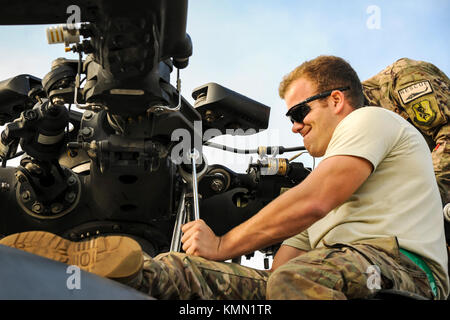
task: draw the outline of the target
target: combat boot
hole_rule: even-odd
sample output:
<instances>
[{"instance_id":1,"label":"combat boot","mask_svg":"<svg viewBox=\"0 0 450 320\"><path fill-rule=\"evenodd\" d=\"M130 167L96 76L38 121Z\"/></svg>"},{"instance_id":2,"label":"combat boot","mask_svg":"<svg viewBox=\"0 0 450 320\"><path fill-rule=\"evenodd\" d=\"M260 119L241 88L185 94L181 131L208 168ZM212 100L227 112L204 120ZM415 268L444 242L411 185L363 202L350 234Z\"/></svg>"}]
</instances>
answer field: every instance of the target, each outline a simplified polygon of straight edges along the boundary
<instances>
[{"instance_id":1,"label":"combat boot","mask_svg":"<svg viewBox=\"0 0 450 320\"><path fill-rule=\"evenodd\" d=\"M40 231L31 231L13 234L5 237L0 240L0 244L22 250L50 259L71 265L78 266L80 269L133 286L142 277L143 257L143 253L139 244L134 240L128 237L122 236L104 236L81 242L74 242L48 232Z\"/></svg>"}]
</instances>

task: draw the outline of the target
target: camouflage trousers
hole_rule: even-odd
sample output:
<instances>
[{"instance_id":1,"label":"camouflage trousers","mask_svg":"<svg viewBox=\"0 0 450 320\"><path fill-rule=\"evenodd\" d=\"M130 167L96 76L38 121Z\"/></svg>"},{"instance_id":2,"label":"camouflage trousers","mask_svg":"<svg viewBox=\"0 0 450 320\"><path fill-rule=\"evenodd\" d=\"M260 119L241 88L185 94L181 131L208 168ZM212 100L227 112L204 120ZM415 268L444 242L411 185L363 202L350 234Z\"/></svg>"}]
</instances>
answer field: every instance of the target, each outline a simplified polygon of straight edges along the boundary
<instances>
[{"instance_id":1,"label":"camouflage trousers","mask_svg":"<svg viewBox=\"0 0 450 320\"><path fill-rule=\"evenodd\" d=\"M350 244L336 244L312 250L291 260L278 268L273 272L258 270L232 263L210 261L203 258L173 252L161 254L154 259L148 258L144 263L144 279L140 290L158 299L230 299L234 300L247 299L309 299L327 300L332 299L349 299L370 297L377 289L394 289L412 292L428 298L434 298L425 273L405 256L398 251L395 238L385 238L382 247L378 246L379 240Z\"/></svg>"},{"instance_id":2,"label":"camouflage trousers","mask_svg":"<svg viewBox=\"0 0 450 320\"><path fill-rule=\"evenodd\" d=\"M233 263L211 261L203 258L176 252L162 253L153 259L148 257L144 258L143 281L138 289L158 299L175 299L190 300L194 299L213 300L217 299L222 300L231 300L265 299L265 289L269 272L250 268Z\"/></svg>"}]
</instances>

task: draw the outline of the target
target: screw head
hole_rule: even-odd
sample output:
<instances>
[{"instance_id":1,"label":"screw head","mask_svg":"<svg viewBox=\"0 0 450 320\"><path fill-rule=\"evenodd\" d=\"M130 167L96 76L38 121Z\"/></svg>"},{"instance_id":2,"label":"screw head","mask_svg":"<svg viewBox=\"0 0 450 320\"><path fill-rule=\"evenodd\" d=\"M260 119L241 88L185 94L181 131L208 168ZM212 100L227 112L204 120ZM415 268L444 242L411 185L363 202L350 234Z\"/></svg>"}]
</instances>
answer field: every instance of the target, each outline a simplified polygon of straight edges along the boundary
<instances>
[{"instance_id":1,"label":"screw head","mask_svg":"<svg viewBox=\"0 0 450 320\"><path fill-rule=\"evenodd\" d=\"M24 111L23 115L26 120L31 121L37 119L38 115L35 110L28 110Z\"/></svg>"},{"instance_id":2,"label":"screw head","mask_svg":"<svg viewBox=\"0 0 450 320\"><path fill-rule=\"evenodd\" d=\"M89 110L87 111L83 114L83 118L86 120L91 120L93 118L94 114L92 111Z\"/></svg>"},{"instance_id":3,"label":"screw head","mask_svg":"<svg viewBox=\"0 0 450 320\"><path fill-rule=\"evenodd\" d=\"M76 176L71 175L67 180L67 184L70 186L74 185L77 181L75 177Z\"/></svg>"},{"instance_id":4,"label":"screw head","mask_svg":"<svg viewBox=\"0 0 450 320\"><path fill-rule=\"evenodd\" d=\"M25 202L29 200L30 200L31 196L31 195L30 191L27 190L23 192L22 191L21 196L22 200Z\"/></svg>"},{"instance_id":5,"label":"screw head","mask_svg":"<svg viewBox=\"0 0 450 320\"><path fill-rule=\"evenodd\" d=\"M2 182L0 185L0 191L2 192L6 192L10 190L10 184L6 182Z\"/></svg>"},{"instance_id":6,"label":"screw head","mask_svg":"<svg viewBox=\"0 0 450 320\"><path fill-rule=\"evenodd\" d=\"M85 127L80 130L81 137L82 136L84 138L89 138L93 136L93 134L94 130L90 127Z\"/></svg>"},{"instance_id":7,"label":"screw head","mask_svg":"<svg viewBox=\"0 0 450 320\"><path fill-rule=\"evenodd\" d=\"M69 202L70 203L71 203L75 200L76 196L75 192L70 192L65 195L65 200Z\"/></svg>"},{"instance_id":8,"label":"screw head","mask_svg":"<svg viewBox=\"0 0 450 320\"><path fill-rule=\"evenodd\" d=\"M205 113L205 120L208 122L213 122L215 119L215 115L211 110L207 110Z\"/></svg>"},{"instance_id":9,"label":"screw head","mask_svg":"<svg viewBox=\"0 0 450 320\"><path fill-rule=\"evenodd\" d=\"M222 191L224 187L224 182L220 179L215 179L211 182L210 186L213 191L218 192Z\"/></svg>"},{"instance_id":10,"label":"screw head","mask_svg":"<svg viewBox=\"0 0 450 320\"><path fill-rule=\"evenodd\" d=\"M32 206L32 211L36 213L38 213L38 214L43 212L44 208L42 204L38 202L35 202Z\"/></svg>"},{"instance_id":11,"label":"screw head","mask_svg":"<svg viewBox=\"0 0 450 320\"><path fill-rule=\"evenodd\" d=\"M20 183L25 183L27 182L27 178L21 171L17 171L15 174L15 175L17 179Z\"/></svg>"},{"instance_id":12,"label":"screw head","mask_svg":"<svg viewBox=\"0 0 450 320\"><path fill-rule=\"evenodd\" d=\"M64 105L64 101L65 102L63 98L59 97L53 97L52 100L52 104L55 105Z\"/></svg>"},{"instance_id":13,"label":"screw head","mask_svg":"<svg viewBox=\"0 0 450 320\"><path fill-rule=\"evenodd\" d=\"M56 214L62 211L63 207L64 206L60 203L53 203L51 206L51 212L54 214Z\"/></svg>"}]
</instances>

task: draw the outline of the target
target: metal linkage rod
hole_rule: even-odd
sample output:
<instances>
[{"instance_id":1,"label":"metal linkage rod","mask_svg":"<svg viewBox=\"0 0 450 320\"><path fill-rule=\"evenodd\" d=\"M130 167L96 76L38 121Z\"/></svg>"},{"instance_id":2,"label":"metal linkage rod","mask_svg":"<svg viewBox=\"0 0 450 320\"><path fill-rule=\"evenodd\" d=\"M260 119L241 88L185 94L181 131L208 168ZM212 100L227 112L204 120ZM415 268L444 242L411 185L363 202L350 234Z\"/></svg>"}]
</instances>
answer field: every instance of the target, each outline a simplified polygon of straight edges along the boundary
<instances>
[{"instance_id":1,"label":"metal linkage rod","mask_svg":"<svg viewBox=\"0 0 450 320\"><path fill-rule=\"evenodd\" d=\"M176 218L173 234L171 242L170 251L177 252L181 252L181 238L182 234L181 229L182 224L185 222L186 214L185 202L186 192L186 187L183 187L183 190L181 195Z\"/></svg>"},{"instance_id":2,"label":"metal linkage rod","mask_svg":"<svg viewBox=\"0 0 450 320\"><path fill-rule=\"evenodd\" d=\"M196 220L200 219L199 206L198 185L197 176L196 163L196 159L199 155L199 152L195 149L194 148L190 155L192 160L192 188L194 204L194 220Z\"/></svg>"}]
</instances>

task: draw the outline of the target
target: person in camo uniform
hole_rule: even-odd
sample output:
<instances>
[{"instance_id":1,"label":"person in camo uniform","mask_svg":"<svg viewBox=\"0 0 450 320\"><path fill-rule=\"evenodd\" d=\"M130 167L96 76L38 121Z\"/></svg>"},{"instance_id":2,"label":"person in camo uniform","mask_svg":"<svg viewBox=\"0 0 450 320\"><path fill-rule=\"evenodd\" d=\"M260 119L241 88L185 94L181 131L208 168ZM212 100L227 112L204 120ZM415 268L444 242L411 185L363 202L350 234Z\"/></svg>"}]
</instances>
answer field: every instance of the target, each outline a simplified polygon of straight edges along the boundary
<instances>
[{"instance_id":1,"label":"person in camo uniform","mask_svg":"<svg viewBox=\"0 0 450 320\"><path fill-rule=\"evenodd\" d=\"M442 200L444 207L450 200L450 91L450 80L444 73L431 63L404 58L398 60L373 77L362 82L366 104L372 106L379 106L394 111L413 124L424 136L432 152L433 165Z\"/></svg>"},{"instance_id":2,"label":"person in camo uniform","mask_svg":"<svg viewBox=\"0 0 450 320\"><path fill-rule=\"evenodd\" d=\"M361 83L356 73L344 59L331 56L320 56L299 66L286 76L280 84L279 92L288 107L287 115L292 122L292 131L302 135L305 146L311 155L324 158L315 170L300 184L283 193L248 220L221 236L216 236L203 220L192 221L182 226L183 253L170 252L161 254L154 258L140 254L139 246L131 237L100 237L83 246L43 231L25 232L8 236L0 240L0 244L19 248L58 260L75 261L72 257L89 255L90 264L81 267L95 273L122 281L132 282L134 287L159 299L338 299L367 298L380 289L395 289L407 291L431 299L446 299L449 293L448 260L445 243L441 201L426 140L414 127L397 114L378 107L364 107L364 96ZM275 256L271 271L264 271L222 261L248 253L284 241ZM422 118L438 116L425 108ZM83 251L82 247L88 247L91 251Z\"/></svg>"},{"instance_id":3,"label":"person in camo uniform","mask_svg":"<svg viewBox=\"0 0 450 320\"><path fill-rule=\"evenodd\" d=\"M433 165L444 208L450 201L450 91L450 80L441 70L431 63L402 58L387 67L376 75L362 82L366 105L379 106L395 112L413 124L423 135L430 149L433 161ZM450 223L445 219L445 230L447 245L447 250L450 255Z\"/></svg>"}]
</instances>

